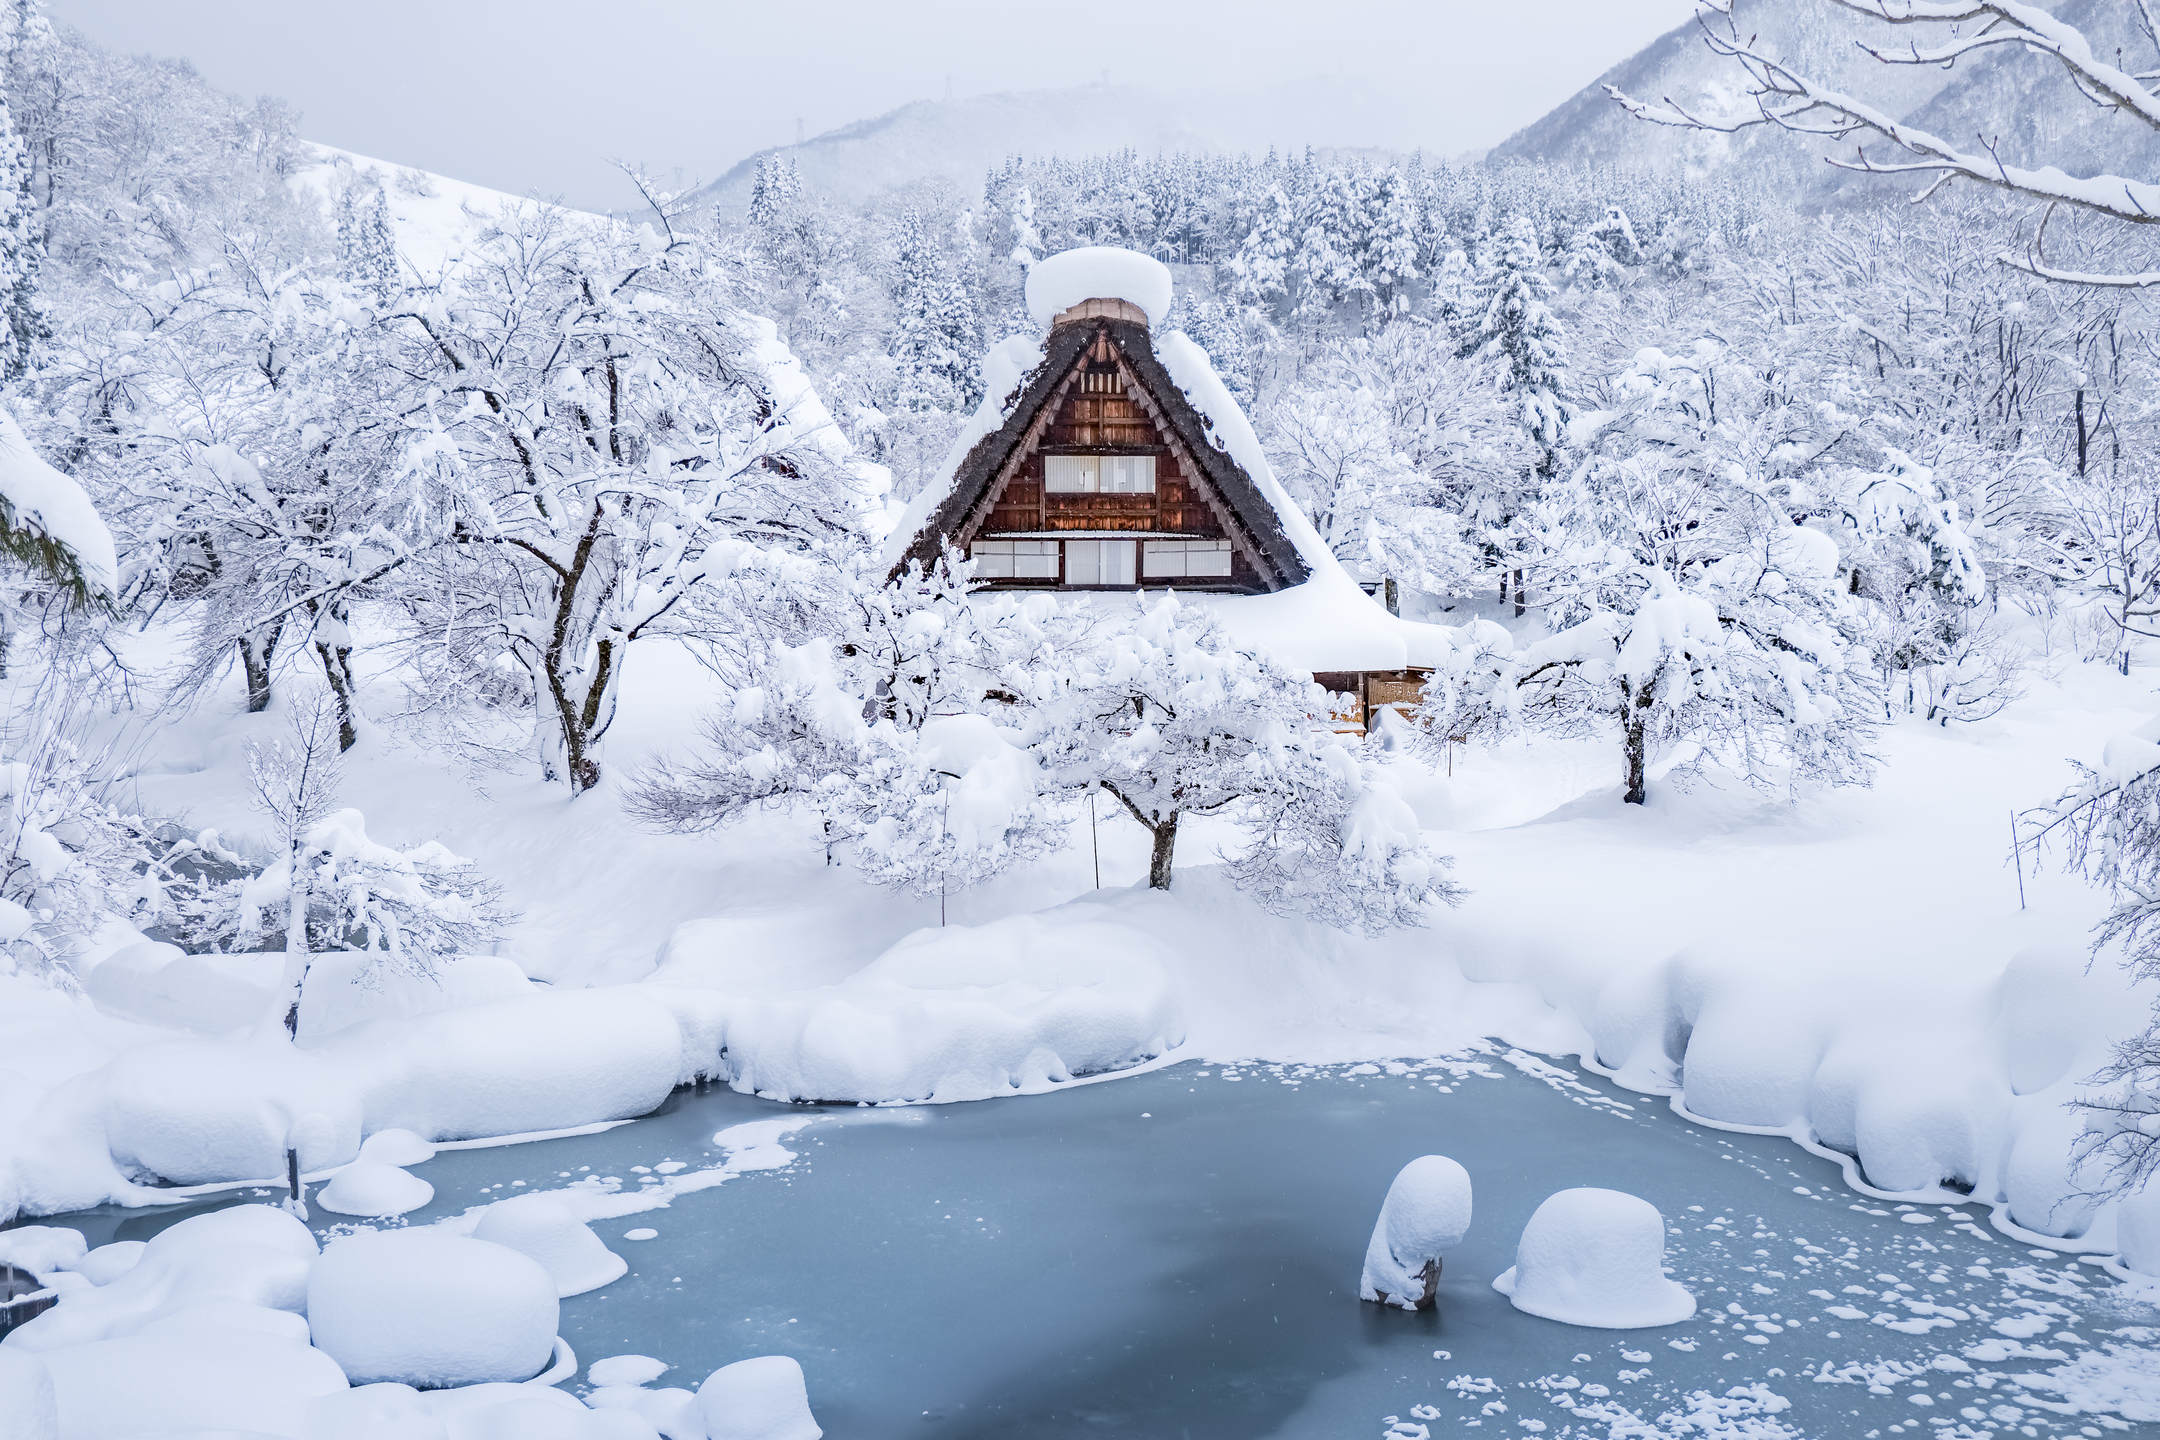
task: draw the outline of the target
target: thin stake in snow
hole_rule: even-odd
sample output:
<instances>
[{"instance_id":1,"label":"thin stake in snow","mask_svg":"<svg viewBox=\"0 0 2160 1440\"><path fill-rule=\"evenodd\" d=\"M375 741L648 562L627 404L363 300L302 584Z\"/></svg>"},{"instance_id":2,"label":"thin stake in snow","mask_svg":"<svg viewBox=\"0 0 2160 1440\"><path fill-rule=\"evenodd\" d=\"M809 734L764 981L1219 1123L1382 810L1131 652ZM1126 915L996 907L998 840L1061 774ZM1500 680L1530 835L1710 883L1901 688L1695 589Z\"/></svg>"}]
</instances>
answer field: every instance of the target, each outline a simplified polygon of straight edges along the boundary
<instances>
[{"instance_id":1,"label":"thin stake in snow","mask_svg":"<svg viewBox=\"0 0 2160 1440\"><path fill-rule=\"evenodd\" d=\"M1090 815L1091 837L1091 844L1094 872L1094 889L1101 890L1099 840L1096 806L1096 793L1091 789L1088 799Z\"/></svg>"},{"instance_id":2,"label":"thin stake in snow","mask_svg":"<svg viewBox=\"0 0 2160 1440\"><path fill-rule=\"evenodd\" d=\"M2022 862L2016 812L2013 808L2010 812L2010 823L2013 848L2013 863L2017 874L2021 913L2027 908L2025 889L2022 872Z\"/></svg>"}]
</instances>

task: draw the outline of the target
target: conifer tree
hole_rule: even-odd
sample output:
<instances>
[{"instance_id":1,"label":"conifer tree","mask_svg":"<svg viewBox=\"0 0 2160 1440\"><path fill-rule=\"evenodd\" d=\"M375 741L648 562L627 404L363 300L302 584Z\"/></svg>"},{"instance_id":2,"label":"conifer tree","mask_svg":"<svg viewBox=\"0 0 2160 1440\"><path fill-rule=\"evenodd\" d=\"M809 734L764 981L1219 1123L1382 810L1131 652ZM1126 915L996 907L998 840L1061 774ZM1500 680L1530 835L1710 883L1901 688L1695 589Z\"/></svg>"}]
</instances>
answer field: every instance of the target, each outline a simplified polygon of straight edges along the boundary
<instances>
[{"instance_id":1,"label":"conifer tree","mask_svg":"<svg viewBox=\"0 0 2160 1440\"><path fill-rule=\"evenodd\" d=\"M1486 301L1480 323L1480 355L1497 368L1500 385L1515 401L1519 420L1537 455L1530 475L1519 477L1495 476L1480 499L1477 517L1489 549L1511 573L1515 613L1522 614L1526 605L1518 521L1535 501L1540 490L1560 474L1568 411L1563 395L1566 358L1563 332L1550 304L1555 290L1543 267L1536 230L1527 216L1515 215L1492 235L1481 257L1479 284Z\"/></svg>"},{"instance_id":2,"label":"conifer tree","mask_svg":"<svg viewBox=\"0 0 2160 1440\"><path fill-rule=\"evenodd\" d=\"M977 401L977 357L981 351L980 328L973 299L955 275L943 249L921 212L911 208L902 215L890 283L894 315L888 350L898 363L898 400L908 409L965 409Z\"/></svg>"},{"instance_id":3,"label":"conifer tree","mask_svg":"<svg viewBox=\"0 0 2160 1440\"><path fill-rule=\"evenodd\" d=\"M38 278L43 259L43 242L31 188L31 172L27 154L15 132L4 92L0 94L0 384L11 383L26 374L36 349L49 333L45 312L38 291Z\"/></svg>"}]
</instances>

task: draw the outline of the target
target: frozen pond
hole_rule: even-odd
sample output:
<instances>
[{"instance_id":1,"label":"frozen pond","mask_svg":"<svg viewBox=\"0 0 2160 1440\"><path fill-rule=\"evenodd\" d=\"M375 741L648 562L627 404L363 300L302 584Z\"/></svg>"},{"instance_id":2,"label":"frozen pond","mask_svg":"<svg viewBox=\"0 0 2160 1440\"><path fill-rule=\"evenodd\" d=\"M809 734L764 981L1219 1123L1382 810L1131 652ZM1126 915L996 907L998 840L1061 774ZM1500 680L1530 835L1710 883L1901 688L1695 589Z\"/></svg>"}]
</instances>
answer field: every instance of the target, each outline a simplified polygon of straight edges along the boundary
<instances>
[{"instance_id":1,"label":"frozen pond","mask_svg":"<svg viewBox=\"0 0 2160 1440\"><path fill-rule=\"evenodd\" d=\"M2160 1312L2088 1262L2027 1247L1994 1233L1981 1210L1874 1203L1844 1188L1836 1168L1777 1138L1719 1134L1673 1117L1663 1104L1525 1056L1496 1052L1410 1066L1302 1069L1184 1065L1044 1096L905 1110L783 1108L724 1092L679 1096L658 1115L597 1134L443 1154L414 1170L437 1188L421 1224L523 1189L579 1187L631 1274L563 1305L563 1331L582 1361L639 1352L676 1367L656 1384L692 1385L720 1364L763 1352L797 1356L831 1440L1147 1437L1151 1440L1458 1436L1942 1437L2097 1435L2160 1418ZM1586 1183L1635 1191L1666 1213L1671 1274L1697 1292L1697 1319L1664 1330L1617 1332L1571 1328L1518 1313L1491 1288L1531 1210L1552 1191ZM1437 1314L1390 1312L1355 1300L1362 1251L1382 1194L1404 1161L1433 1150L1457 1157L1475 1178L1477 1214L1465 1244L1448 1258ZM73 1218L93 1239L140 1238L176 1214L108 1211Z\"/></svg>"}]
</instances>

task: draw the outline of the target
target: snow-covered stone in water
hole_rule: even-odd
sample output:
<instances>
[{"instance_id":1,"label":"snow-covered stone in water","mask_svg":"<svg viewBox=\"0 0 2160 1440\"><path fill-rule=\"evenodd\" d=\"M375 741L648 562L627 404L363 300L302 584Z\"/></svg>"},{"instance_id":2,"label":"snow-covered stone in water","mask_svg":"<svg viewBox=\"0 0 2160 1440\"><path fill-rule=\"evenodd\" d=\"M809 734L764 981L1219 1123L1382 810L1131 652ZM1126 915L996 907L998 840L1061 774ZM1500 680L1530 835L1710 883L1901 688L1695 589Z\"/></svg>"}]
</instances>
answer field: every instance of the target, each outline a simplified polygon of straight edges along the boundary
<instances>
[{"instance_id":1,"label":"snow-covered stone in water","mask_svg":"<svg viewBox=\"0 0 2160 1440\"><path fill-rule=\"evenodd\" d=\"M627 1261L610 1250L562 1197L545 1192L514 1196L487 1206L473 1232L474 1238L503 1245L527 1255L549 1272L559 1296L566 1297L597 1289L621 1277L628 1269Z\"/></svg>"},{"instance_id":2,"label":"snow-covered stone in water","mask_svg":"<svg viewBox=\"0 0 2160 1440\"><path fill-rule=\"evenodd\" d=\"M1492 1283L1525 1313L1580 1326L1615 1329L1656 1327L1683 1322L1695 1313L1695 1297L1663 1273L1664 1223L1656 1207L1638 1197L1608 1189L1585 1187L1561 1191L1547 1198L1532 1215L1519 1240L1515 1264Z\"/></svg>"},{"instance_id":3,"label":"snow-covered stone in water","mask_svg":"<svg viewBox=\"0 0 2160 1440\"><path fill-rule=\"evenodd\" d=\"M595 1387L644 1386L665 1373L669 1367L664 1361L641 1355L619 1355L593 1361L588 1368L588 1382Z\"/></svg>"},{"instance_id":4,"label":"snow-covered stone in water","mask_svg":"<svg viewBox=\"0 0 2160 1440\"><path fill-rule=\"evenodd\" d=\"M433 1387L527 1380L545 1370L553 1355L560 1309L554 1281L538 1262L508 1247L429 1228L362 1233L330 1244L314 1267L307 1284L307 1313L317 1346L336 1360L355 1384L391 1381Z\"/></svg>"},{"instance_id":5,"label":"snow-covered stone in water","mask_svg":"<svg viewBox=\"0 0 2160 1440\"><path fill-rule=\"evenodd\" d=\"M76 1269L88 1252L87 1242L81 1232L70 1228L36 1225L27 1225L0 1231L0 1262L41 1277L65 1269Z\"/></svg>"},{"instance_id":6,"label":"snow-covered stone in water","mask_svg":"<svg viewBox=\"0 0 2160 1440\"><path fill-rule=\"evenodd\" d=\"M15 1347L0 1346L0 1424L6 1425L9 1440L56 1440L59 1434L54 1385L47 1367L34 1353Z\"/></svg>"},{"instance_id":7,"label":"snow-covered stone in water","mask_svg":"<svg viewBox=\"0 0 2160 1440\"><path fill-rule=\"evenodd\" d=\"M736 1362L714 1372L697 1390L697 1407L709 1440L821 1440L822 1430L813 1417L800 1364L789 1356L763 1356Z\"/></svg>"},{"instance_id":8,"label":"snow-covered stone in water","mask_svg":"<svg viewBox=\"0 0 2160 1440\"><path fill-rule=\"evenodd\" d=\"M1127 301L1145 312L1151 328L1159 326L1168 315L1174 286L1170 272L1160 261L1138 252L1117 247L1095 246L1071 249L1040 261L1029 271L1025 293L1030 316L1039 328L1047 331L1058 314L1089 299L1115 299Z\"/></svg>"},{"instance_id":9,"label":"snow-covered stone in water","mask_svg":"<svg viewBox=\"0 0 2160 1440\"><path fill-rule=\"evenodd\" d=\"M199 1323L65 1347L39 1356L49 1370L66 1440L123 1440L127 1437L236 1432L251 1436L294 1436L306 1434L307 1416L317 1400L346 1390L345 1377L327 1354L287 1338Z\"/></svg>"},{"instance_id":10,"label":"snow-covered stone in water","mask_svg":"<svg viewBox=\"0 0 2160 1440\"><path fill-rule=\"evenodd\" d=\"M1472 1187L1469 1175L1459 1163L1444 1155L1425 1155L1404 1166L1389 1187L1369 1242L1360 1283L1360 1298L1415 1310L1433 1305L1443 1252L1458 1244L1469 1226L1472 1212Z\"/></svg>"},{"instance_id":11,"label":"snow-covered stone in water","mask_svg":"<svg viewBox=\"0 0 2160 1440\"><path fill-rule=\"evenodd\" d=\"M369 1217L384 1217L400 1215L428 1204L434 1196L432 1184L398 1167L363 1157L340 1169L315 1197L320 1207L333 1213Z\"/></svg>"},{"instance_id":12,"label":"snow-covered stone in water","mask_svg":"<svg viewBox=\"0 0 2160 1440\"><path fill-rule=\"evenodd\" d=\"M8 1337L8 1344L44 1352L132 1335L161 1317L228 1301L253 1309L299 1311L304 1305L309 1272L318 1248L306 1225L275 1207L245 1204L193 1217L175 1224L146 1243L139 1260L102 1284L81 1286L56 1307L22 1325Z\"/></svg>"},{"instance_id":13,"label":"snow-covered stone in water","mask_svg":"<svg viewBox=\"0 0 2160 1440\"><path fill-rule=\"evenodd\" d=\"M426 1162L436 1155L435 1147L418 1134L406 1129L390 1128L371 1134L361 1145L358 1158L402 1168Z\"/></svg>"}]
</instances>

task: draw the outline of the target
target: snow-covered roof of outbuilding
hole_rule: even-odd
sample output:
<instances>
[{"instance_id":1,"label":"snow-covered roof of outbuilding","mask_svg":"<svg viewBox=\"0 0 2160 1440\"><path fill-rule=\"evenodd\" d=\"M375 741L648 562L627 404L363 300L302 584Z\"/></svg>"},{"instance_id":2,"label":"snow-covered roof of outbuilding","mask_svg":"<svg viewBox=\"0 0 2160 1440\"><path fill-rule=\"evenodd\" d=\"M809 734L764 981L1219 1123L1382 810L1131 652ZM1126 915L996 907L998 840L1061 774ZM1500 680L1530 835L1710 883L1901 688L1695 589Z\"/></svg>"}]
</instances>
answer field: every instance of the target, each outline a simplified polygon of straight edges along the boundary
<instances>
[{"instance_id":1,"label":"snow-covered roof of outbuilding","mask_svg":"<svg viewBox=\"0 0 2160 1440\"><path fill-rule=\"evenodd\" d=\"M1110 247L1089 247L1046 258L1030 271L1029 312L1047 332L1058 317L1090 301L1122 301L1148 315L1148 324L1103 316L1038 337L1012 337L993 347L983 362L984 400L961 431L938 473L898 518L883 550L886 563L895 568L959 534L1065 373L1081 356L1094 326L1105 326L1141 381L1161 393L1164 415L1276 576L1268 594L1194 594L1240 644L1308 672L1396 670L1440 665L1459 643L1448 628L1403 619L1387 611L1352 579L1274 474L1252 426L1202 348L1180 330L1153 331L1170 309L1169 271L1152 257Z\"/></svg>"}]
</instances>

